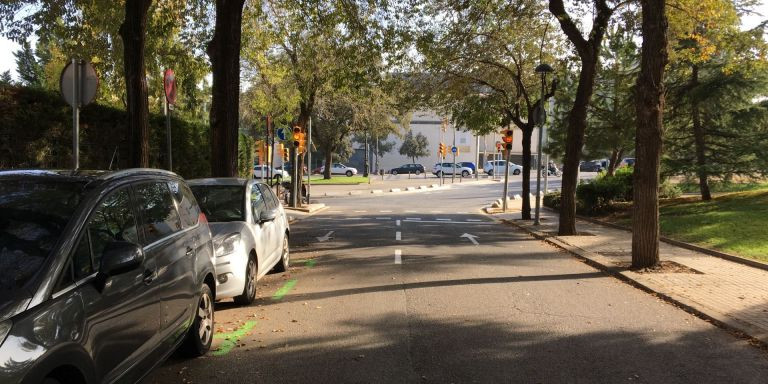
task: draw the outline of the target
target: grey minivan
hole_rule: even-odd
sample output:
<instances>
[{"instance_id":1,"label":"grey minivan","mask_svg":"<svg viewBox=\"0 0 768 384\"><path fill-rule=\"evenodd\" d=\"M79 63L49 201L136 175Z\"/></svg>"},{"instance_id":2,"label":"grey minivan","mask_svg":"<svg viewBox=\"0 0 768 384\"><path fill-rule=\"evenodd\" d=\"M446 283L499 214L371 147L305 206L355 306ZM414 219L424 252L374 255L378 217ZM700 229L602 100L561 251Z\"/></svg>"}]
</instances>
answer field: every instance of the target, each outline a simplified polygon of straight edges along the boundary
<instances>
[{"instance_id":1,"label":"grey minivan","mask_svg":"<svg viewBox=\"0 0 768 384\"><path fill-rule=\"evenodd\" d=\"M211 232L190 189L180 177L166 170L134 169L114 172L96 171L0 171L0 383L89 383L136 382L179 347L188 355L203 355L210 347L213 335L213 307L215 287Z\"/></svg>"}]
</instances>

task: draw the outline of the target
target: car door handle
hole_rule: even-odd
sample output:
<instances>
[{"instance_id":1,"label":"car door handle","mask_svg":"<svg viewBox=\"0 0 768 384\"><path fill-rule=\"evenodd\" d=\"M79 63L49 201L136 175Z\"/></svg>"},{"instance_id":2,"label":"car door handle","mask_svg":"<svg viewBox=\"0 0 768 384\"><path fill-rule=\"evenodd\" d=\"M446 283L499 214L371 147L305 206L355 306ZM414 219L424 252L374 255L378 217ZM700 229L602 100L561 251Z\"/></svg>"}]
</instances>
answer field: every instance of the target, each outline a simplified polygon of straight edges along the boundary
<instances>
[{"instance_id":1,"label":"car door handle","mask_svg":"<svg viewBox=\"0 0 768 384\"><path fill-rule=\"evenodd\" d=\"M155 271L147 269L146 269L143 274L143 282L146 284L151 284L155 277Z\"/></svg>"}]
</instances>

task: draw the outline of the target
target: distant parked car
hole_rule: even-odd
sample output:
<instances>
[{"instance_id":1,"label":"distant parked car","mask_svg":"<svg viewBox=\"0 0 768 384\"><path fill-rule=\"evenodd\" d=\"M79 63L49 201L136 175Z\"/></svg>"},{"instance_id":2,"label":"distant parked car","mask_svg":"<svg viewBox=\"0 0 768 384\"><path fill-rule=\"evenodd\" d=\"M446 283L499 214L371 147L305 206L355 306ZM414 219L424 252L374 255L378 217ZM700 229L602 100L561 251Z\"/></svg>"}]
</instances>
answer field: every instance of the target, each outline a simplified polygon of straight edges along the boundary
<instances>
[{"instance_id":1,"label":"distant parked car","mask_svg":"<svg viewBox=\"0 0 768 384\"><path fill-rule=\"evenodd\" d=\"M633 167L635 164L635 158L625 158L620 162L619 167Z\"/></svg>"},{"instance_id":2,"label":"distant parked car","mask_svg":"<svg viewBox=\"0 0 768 384\"><path fill-rule=\"evenodd\" d=\"M495 174L499 174L503 175L505 171L506 167L506 160L493 160L485 162L483 169L489 176L493 176ZM509 173L515 175L520 175L522 172L522 166L510 162L509 167Z\"/></svg>"},{"instance_id":3,"label":"distant parked car","mask_svg":"<svg viewBox=\"0 0 768 384\"><path fill-rule=\"evenodd\" d=\"M403 174L414 174L419 175L425 172L425 167L421 164L405 164L397 168L393 168L390 172L392 175Z\"/></svg>"},{"instance_id":4,"label":"distant parked car","mask_svg":"<svg viewBox=\"0 0 768 384\"><path fill-rule=\"evenodd\" d=\"M283 170L275 168L270 169L270 167L266 165L254 165L254 173L253 175L254 179L259 179L266 178L270 176L278 183L285 178L290 178L289 173Z\"/></svg>"},{"instance_id":5,"label":"distant parked car","mask_svg":"<svg viewBox=\"0 0 768 384\"><path fill-rule=\"evenodd\" d=\"M180 346L183 353L193 356L204 355L209 349L214 335L214 305L216 286L210 230L189 187L178 175L162 170L131 169L120 171L0 171L0 357L0 383L90 383L137 382Z\"/></svg>"},{"instance_id":6,"label":"distant parked car","mask_svg":"<svg viewBox=\"0 0 768 384\"><path fill-rule=\"evenodd\" d=\"M218 284L217 299L234 298L235 304L246 305L252 303L256 296L256 282L271 270L282 272L286 271L289 265L289 226L287 217L279 200L270 187L257 181L235 178L190 179L189 183L207 218L213 235L214 252L216 257L216 272Z\"/></svg>"},{"instance_id":7,"label":"distant parked car","mask_svg":"<svg viewBox=\"0 0 768 384\"><path fill-rule=\"evenodd\" d=\"M474 162L461 162L460 165L471 169L473 173L475 173L477 172L477 168Z\"/></svg>"},{"instance_id":8,"label":"distant parked car","mask_svg":"<svg viewBox=\"0 0 768 384\"><path fill-rule=\"evenodd\" d=\"M439 163L434 165L433 170L433 174L440 178L443 175L453 175L454 173L463 177L469 177L473 172L470 168L459 165L461 164L447 163Z\"/></svg>"},{"instance_id":9,"label":"distant parked car","mask_svg":"<svg viewBox=\"0 0 768 384\"><path fill-rule=\"evenodd\" d=\"M331 174L344 175L350 177L357 174L358 172L357 168L349 167L340 163L333 163L331 169ZM320 173L324 173L325 170L325 166L322 166L320 172Z\"/></svg>"},{"instance_id":10,"label":"distant parked car","mask_svg":"<svg viewBox=\"0 0 768 384\"><path fill-rule=\"evenodd\" d=\"M293 171L293 167L291 163L292 162L285 162L282 166L276 167L276 169L284 171L288 173L288 175L291 175ZM303 171L306 173L308 169L306 165L303 166Z\"/></svg>"},{"instance_id":11,"label":"distant parked car","mask_svg":"<svg viewBox=\"0 0 768 384\"><path fill-rule=\"evenodd\" d=\"M579 171L584 172L600 172L604 169L602 166L599 161L585 161L581 163L579 167Z\"/></svg>"}]
</instances>

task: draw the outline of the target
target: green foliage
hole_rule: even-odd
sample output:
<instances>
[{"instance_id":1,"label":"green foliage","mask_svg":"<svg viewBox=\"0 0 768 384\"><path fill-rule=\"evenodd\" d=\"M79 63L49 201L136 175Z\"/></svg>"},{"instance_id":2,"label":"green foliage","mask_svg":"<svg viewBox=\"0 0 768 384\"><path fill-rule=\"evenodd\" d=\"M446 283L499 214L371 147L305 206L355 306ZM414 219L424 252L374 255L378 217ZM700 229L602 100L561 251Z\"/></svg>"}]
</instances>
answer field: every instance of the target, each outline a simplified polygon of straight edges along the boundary
<instances>
[{"instance_id":1,"label":"green foliage","mask_svg":"<svg viewBox=\"0 0 768 384\"><path fill-rule=\"evenodd\" d=\"M561 194L559 190L557 191L551 192L544 195L543 200L543 205L552 209L559 210L560 206Z\"/></svg>"},{"instance_id":2,"label":"green foliage","mask_svg":"<svg viewBox=\"0 0 768 384\"><path fill-rule=\"evenodd\" d=\"M659 197L666 199L673 199L678 197L682 194L682 190L678 185L673 183L668 180L664 180L659 186Z\"/></svg>"},{"instance_id":3,"label":"green foliage","mask_svg":"<svg viewBox=\"0 0 768 384\"><path fill-rule=\"evenodd\" d=\"M764 182L752 182L738 183L726 180L716 180L709 183L711 192L717 193L732 192L740 192L760 190L764 190L768 189L768 183ZM677 185L681 192L691 193L692 192L699 192L699 186L697 182L687 180Z\"/></svg>"},{"instance_id":4,"label":"green foliage","mask_svg":"<svg viewBox=\"0 0 768 384\"><path fill-rule=\"evenodd\" d=\"M581 213L589 215L599 214L608 210L613 202L622 201L632 201L632 168L626 167L618 170L613 176L602 174L591 182L578 185L576 192L576 197L579 203L578 207Z\"/></svg>"},{"instance_id":5,"label":"green foliage","mask_svg":"<svg viewBox=\"0 0 768 384\"><path fill-rule=\"evenodd\" d=\"M42 87L44 80L44 72L43 67L36 57L35 53L26 39L22 44L22 49L13 54L16 58L17 70L22 85L30 87Z\"/></svg>"},{"instance_id":6,"label":"green foliage","mask_svg":"<svg viewBox=\"0 0 768 384\"><path fill-rule=\"evenodd\" d=\"M71 110L58 93L44 90L0 85L0 168L71 168L72 125ZM80 163L82 169L109 169L126 168L128 163L128 132L125 110L98 104L92 104L82 109L80 117ZM205 177L210 174L209 166L208 125L204 123L175 118L171 119L174 165L173 171L187 178ZM150 163L152 167L165 168L167 163L165 116L152 114L150 118Z\"/></svg>"},{"instance_id":7,"label":"green foliage","mask_svg":"<svg viewBox=\"0 0 768 384\"><path fill-rule=\"evenodd\" d=\"M399 149L399 153L404 156L410 157L415 164L417 158L425 157L430 155L428 139L421 133L414 136L412 131L408 131Z\"/></svg>"},{"instance_id":8,"label":"green foliage","mask_svg":"<svg viewBox=\"0 0 768 384\"><path fill-rule=\"evenodd\" d=\"M239 177L248 179L253 177L253 169L255 161L255 157L256 141L248 135L240 134L238 142L238 152L237 156L238 164L238 175Z\"/></svg>"}]
</instances>

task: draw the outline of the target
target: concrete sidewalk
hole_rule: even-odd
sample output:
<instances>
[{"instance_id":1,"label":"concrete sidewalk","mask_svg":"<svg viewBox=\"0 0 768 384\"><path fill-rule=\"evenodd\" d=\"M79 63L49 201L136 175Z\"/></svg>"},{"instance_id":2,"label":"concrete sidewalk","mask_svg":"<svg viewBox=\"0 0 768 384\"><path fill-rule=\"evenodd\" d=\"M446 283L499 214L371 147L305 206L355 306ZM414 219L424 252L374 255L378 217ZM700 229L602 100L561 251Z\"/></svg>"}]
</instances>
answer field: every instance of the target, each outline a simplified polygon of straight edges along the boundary
<instances>
[{"instance_id":1,"label":"concrete sidewalk","mask_svg":"<svg viewBox=\"0 0 768 384\"><path fill-rule=\"evenodd\" d=\"M385 175L383 180L378 176L372 176L370 184L366 183L347 185L311 185L311 189L310 193L313 200L316 198L340 196L368 194L385 194L395 192L435 190L440 183L441 180L431 175L427 178L420 176L412 176L411 180L402 175L395 176L389 175ZM444 188L450 188L453 186L468 185L473 184L495 183L499 182L488 178L480 178L480 180L464 178L462 181L458 176L452 184L450 178L446 176Z\"/></svg>"},{"instance_id":2,"label":"concrete sidewalk","mask_svg":"<svg viewBox=\"0 0 768 384\"><path fill-rule=\"evenodd\" d=\"M667 300L687 310L721 325L768 344L768 271L719 258L662 242L660 246L660 260L679 264L677 268L648 272L636 272L628 269L631 262L631 233L626 231L582 220L577 220L577 230L581 236L557 236L559 215L547 209L541 211L541 225L535 227L532 221L521 221L520 202L514 200L508 213L494 214L495 218L502 219L553 245L569 251L589 264L606 271L645 290L655 293Z\"/></svg>"}]
</instances>

